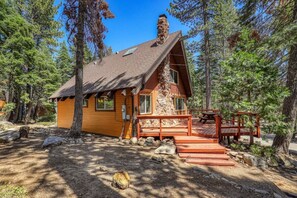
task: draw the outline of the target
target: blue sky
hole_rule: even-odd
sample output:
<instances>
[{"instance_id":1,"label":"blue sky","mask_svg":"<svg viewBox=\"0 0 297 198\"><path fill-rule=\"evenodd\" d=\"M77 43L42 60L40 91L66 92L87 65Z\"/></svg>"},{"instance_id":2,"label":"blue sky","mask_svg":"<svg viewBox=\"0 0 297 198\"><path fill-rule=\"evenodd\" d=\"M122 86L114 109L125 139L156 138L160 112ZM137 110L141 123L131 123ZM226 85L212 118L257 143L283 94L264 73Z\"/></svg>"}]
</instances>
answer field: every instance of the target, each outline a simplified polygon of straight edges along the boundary
<instances>
[{"instance_id":1,"label":"blue sky","mask_svg":"<svg viewBox=\"0 0 297 198\"><path fill-rule=\"evenodd\" d=\"M159 15L164 13L167 15L170 26L170 32L174 32L182 29L184 36L186 33L187 27L181 24L178 20L171 16L169 14L166 10L169 6L170 0L105 0L109 3L110 9L115 15L115 18L104 21L104 23L108 29L108 31L106 34L105 44L112 47L113 51L119 51L128 48L132 46L155 38L157 33L156 26L157 20ZM62 7L56 19L62 19ZM56 0L56 3L62 2L62 0ZM61 29L65 32L64 28ZM65 41L65 38L61 39Z\"/></svg>"}]
</instances>

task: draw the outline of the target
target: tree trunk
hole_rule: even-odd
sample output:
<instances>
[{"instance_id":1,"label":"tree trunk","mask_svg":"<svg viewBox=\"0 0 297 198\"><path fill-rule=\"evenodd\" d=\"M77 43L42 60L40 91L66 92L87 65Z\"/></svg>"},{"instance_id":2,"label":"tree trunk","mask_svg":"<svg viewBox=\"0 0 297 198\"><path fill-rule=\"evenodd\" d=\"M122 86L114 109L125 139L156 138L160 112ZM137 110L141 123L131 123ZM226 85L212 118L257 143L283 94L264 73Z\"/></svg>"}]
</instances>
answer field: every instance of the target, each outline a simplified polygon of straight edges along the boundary
<instances>
[{"instance_id":1,"label":"tree trunk","mask_svg":"<svg viewBox=\"0 0 297 198\"><path fill-rule=\"evenodd\" d=\"M83 113L82 109L83 101L83 69L84 47L84 26L86 10L86 0L81 0L79 1L78 22L77 26L76 45L76 58L75 79L75 100L74 113L73 122L70 131L69 135L72 137L76 138L80 137L82 126Z\"/></svg>"},{"instance_id":2,"label":"tree trunk","mask_svg":"<svg viewBox=\"0 0 297 198\"><path fill-rule=\"evenodd\" d=\"M27 110L24 120L24 124L27 125L31 118L31 114L32 112L33 106L32 102L29 102L27 106Z\"/></svg>"},{"instance_id":3,"label":"tree trunk","mask_svg":"<svg viewBox=\"0 0 297 198\"><path fill-rule=\"evenodd\" d=\"M208 10L208 5L206 0L204 0L203 3L203 13L204 29L204 39L205 55L204 59L205 63L205 69L206 87L206 109L210 109L211 107L211 84L210 67L210 43L209 38L210 40L209 30L207 26L208 26L208 17L209 19L207 8Z\"/></svg>"},{"instance_id":4,"label":"tree trunk","mask_svg":"<svg viewBox=\"0 0 297 198\"><path fill-rule=\"evenodd\" d=\"M287 73L287 77L286 86L290 92L290 96L289 96L284 99L283 108L282 112L285 117L285 122L288 123L288 127L287 132L286 134L277 134L274 139L273 144L273 145L277 150L278 153L282 153L287 154L289 153L289 146L293 135L294 129L294 125L296 121L297 111L297 44L294 44L290 49ZM295 0L293 15L293 20L294 22L297 18L297 3Z\"/></svg>"}]
</instances>

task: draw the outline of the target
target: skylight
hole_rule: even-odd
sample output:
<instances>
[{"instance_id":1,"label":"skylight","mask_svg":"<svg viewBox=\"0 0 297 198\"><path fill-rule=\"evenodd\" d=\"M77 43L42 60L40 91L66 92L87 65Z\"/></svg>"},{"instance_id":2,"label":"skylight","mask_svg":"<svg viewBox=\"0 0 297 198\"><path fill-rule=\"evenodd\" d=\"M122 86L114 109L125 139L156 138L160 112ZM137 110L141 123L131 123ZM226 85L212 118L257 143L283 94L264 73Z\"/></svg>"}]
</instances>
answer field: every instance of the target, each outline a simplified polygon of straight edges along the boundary
<instances>
[{"instance_id":1,"label":"skylight","mask_svg":"<svg viewBox=\"0 0 297 198\"><path fill-rule=\"evenodd\" d=\"M136 47L129 49L125 52L123 56L126 56L132 54L136 51L137 47Z\"/></svg>"}]
</instances>

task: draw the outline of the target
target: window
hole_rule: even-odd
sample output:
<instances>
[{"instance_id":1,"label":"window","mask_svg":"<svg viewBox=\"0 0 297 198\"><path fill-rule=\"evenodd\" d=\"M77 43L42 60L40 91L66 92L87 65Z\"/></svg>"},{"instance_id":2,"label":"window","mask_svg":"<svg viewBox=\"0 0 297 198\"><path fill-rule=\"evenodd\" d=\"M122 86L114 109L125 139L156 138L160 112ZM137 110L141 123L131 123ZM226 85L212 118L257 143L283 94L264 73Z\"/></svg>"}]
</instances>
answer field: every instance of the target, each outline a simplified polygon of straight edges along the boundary
<instances>
[{"instance_id":1,"label":"window","mask_svg":"<svg viewBox=\"0 0 297 198\"><path fill-rule=\"evenodd\" d=\"M173 83L178 84L178 72L172 69L170 69L170 81Z\"/></svg>"},{"instance_id":2,"label":"window","mask_svg":"<svg viewBox=\"0 0 297 198\"><path fill-rule=\"evenodd\" d=\"M88 99L83 99L83 107L88 107Z\"/></svg>"},{"instance_id":3,"label":"window","mask_svg":"<svg viewBox=\"0 0 297 198\"><path fill-rule=\"evenodd\" d=\"M96 110L114 110L114 100L113 96L112 98L110 98L106 96L102 96L97 98L96 99Z\"/></svg>"},{"instance_id":4,"label":"window","mask_svg":"<svg viewBox=\"0 0 297 198\"><path fill-rule=\"evenodd\" d=\"M151 95L147 95L149 94L145 95L140 95L140 114L150 114L151 112Z\"/></svg>"},{"instance_id":5,"label":"window","mask_svg":"<svg viewBox=\"0 0 297 198\"><path fill-rule=\"evenodd\" d=\"M181 111L185 109L184 98L175 98L175 108L177 111Z\"/></svg>"}]
</instances>

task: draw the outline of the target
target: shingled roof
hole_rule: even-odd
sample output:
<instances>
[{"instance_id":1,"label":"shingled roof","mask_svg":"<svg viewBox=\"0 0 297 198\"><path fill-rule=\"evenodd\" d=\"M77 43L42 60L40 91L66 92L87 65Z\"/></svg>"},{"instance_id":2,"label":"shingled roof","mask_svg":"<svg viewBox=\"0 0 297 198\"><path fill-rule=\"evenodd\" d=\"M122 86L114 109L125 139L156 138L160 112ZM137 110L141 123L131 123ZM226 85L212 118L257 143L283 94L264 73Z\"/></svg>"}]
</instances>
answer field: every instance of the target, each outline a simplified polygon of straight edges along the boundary
<instances>
[{"instance_id":1,"label":"shingled roof","mask_svg":"<svg viewBox=\"0 0 297 198\"><path fill-rule=\"evenodd\" d=\"M142 86L149 78L173 47L175 46L182 36L180 31L178 31L169 35L167 41L162 45L156 45L156 39L149 41L127 49L123 50L118 53L105 57L100 61L92 62L85 66L83 72L83 93L86 94L129 88L134 88L134 93L138 92ZM75 77L73 77L56 91L50 98L57 98L75 96ZM138 48L131 55L124 55L128 50L136 47Z\"/></svg>"}]
</instances>

